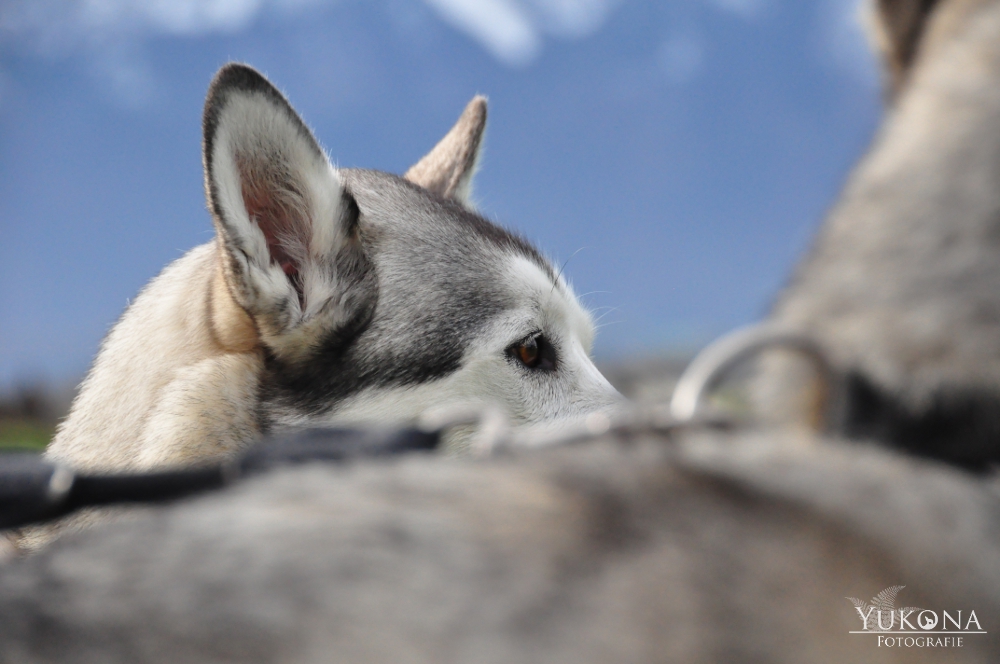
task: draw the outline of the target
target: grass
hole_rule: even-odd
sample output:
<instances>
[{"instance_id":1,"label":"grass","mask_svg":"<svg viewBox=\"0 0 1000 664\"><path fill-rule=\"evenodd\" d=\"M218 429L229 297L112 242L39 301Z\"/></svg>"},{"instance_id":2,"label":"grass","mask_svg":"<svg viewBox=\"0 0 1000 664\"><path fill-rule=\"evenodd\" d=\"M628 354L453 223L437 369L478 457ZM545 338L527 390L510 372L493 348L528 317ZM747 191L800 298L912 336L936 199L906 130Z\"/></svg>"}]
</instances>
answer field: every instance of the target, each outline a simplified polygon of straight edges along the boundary
<instances>
[{"instance_id":1,"label":"grass","mask_svg":"<svg viewBox=\"0 0 1000 664\"><path fill-rule=\"evenodd\" d=\"M55 424L26 419L0 419L0 453L7 452L41 452L48 443L55 431Z\"/></svg>"}]
</instances>

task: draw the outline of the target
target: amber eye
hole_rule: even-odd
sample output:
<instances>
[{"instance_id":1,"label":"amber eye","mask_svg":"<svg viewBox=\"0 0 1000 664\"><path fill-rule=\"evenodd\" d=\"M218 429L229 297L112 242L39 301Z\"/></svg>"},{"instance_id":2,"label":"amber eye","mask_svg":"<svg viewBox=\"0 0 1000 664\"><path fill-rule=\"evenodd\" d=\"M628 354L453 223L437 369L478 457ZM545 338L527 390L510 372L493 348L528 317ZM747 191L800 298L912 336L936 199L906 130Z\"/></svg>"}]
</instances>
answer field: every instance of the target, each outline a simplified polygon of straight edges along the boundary
<instances>
[{"instance_id":1,"label":"amber eye","mask_svg":"<svg viewBox=\"0 0 1000 664\"><path fill-rule=\"evenodd\" d=\"M534 337L520 343L516 346L516 350L518 358L527 368L536 368L541 358L537 341Z\"/></svg>"},{"instance_id":2,"label":"amber eye","mask_svg":"<svg viewBox=\"0 0 1000 664\"><path fill-rule=\"evenodd\" d=\"M526 368L534 370L555 370L556 362L555 350L542 334L536 333L512 345L507 351L508 355L514 359Z\"/></svg>"}]
</instances>

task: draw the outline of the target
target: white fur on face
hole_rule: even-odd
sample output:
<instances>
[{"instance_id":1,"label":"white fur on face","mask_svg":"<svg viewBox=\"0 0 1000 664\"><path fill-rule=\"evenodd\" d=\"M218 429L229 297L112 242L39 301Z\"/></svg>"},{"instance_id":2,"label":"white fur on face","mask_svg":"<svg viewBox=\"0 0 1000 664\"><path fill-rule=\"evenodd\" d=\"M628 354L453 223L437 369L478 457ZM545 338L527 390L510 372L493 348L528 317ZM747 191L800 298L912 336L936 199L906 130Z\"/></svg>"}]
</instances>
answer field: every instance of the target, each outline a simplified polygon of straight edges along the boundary
<instances>
[{"instance_id":1,"label":"white fur on face","mask_svg":"<svg viewBox=\"0 0 1000 664\"><path fill-rule=\"evenodd\" d=\"M355 425L376 422L401 423L413 420L430 409L444 406L496 404L506 411L515 425L529 425L545 422L578 420L594 412L609 410L621 404L623 399L596 368L589 356L594 330L590 315L580 305L569 286L561 278L557 284L535 263L521 255L508 255L506 271L507 288L516 305L486 323L477 337L467 348L460 369L444 378L419 385L393 388L372 388L346 400L331 414L320 419L292 416L277 422L279 426ZM557 365L554 371L528 370L507 355L507 348L538 331L557 348Z\"/></svg>"}]
</instances>

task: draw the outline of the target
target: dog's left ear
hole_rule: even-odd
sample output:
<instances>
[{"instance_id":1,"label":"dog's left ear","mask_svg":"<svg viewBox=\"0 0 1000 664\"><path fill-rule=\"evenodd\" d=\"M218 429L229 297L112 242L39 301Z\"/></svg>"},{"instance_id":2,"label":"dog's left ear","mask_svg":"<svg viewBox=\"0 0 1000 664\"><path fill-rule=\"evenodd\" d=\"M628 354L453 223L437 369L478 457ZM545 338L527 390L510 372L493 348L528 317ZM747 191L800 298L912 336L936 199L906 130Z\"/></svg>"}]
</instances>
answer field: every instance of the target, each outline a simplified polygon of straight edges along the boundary
<instances>
[{"instance_id":1,"label":"dog's left ear","mask_svg":"<svg viewBox=\"0 0 1000 664\"><path fill-rule=\"evenodd\" d=\"M359 238L359 208L312 134L281 93L258 72L247 66L233 63L222 68L211 84L204 111L204 161L208 201L215 222L226 282L233 299L253 320L263 342L278 356L292 357L332 332L346 332L370 307L373 291L371 269Z\"/></svg>"},{"instance_id":2,"label":"dog's left ear","mask_svg":"<svg viewBox=\"0 0 1000 664\"><path fill-rule=\"evenodd\" d=\"M485 97L477 95L469 103L457 122L444 138L425 156L407 171L404 178L442 197L456 200L467 207L471 207L470 201L473 177L478 163L487 116L487 103Z\"/></svg>"}]
</instances>

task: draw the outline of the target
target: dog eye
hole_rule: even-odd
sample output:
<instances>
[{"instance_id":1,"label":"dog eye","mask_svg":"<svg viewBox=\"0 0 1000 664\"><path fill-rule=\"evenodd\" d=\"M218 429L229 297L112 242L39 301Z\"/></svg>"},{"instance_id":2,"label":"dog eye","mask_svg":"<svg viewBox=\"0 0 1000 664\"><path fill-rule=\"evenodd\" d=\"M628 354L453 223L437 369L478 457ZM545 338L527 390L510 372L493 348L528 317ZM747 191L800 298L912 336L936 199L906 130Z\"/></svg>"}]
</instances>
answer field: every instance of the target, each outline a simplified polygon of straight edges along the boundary
<instances>
[{"instance_id":1,"label":"dog eye","mask_svg":"<svg viewBox=\"0 0 1000 664\"><path fill-rule=\"evenodd\" d=\"M540 334L536 334L513 345L508 349L508 355L512 357L525 367L534 370L551 370L555 368L555 351L551 344Z\"/></svg>"},{"instance_id":2,"label":"dog eye","mask_svg":"<svg viewBox=\"0 0 1000 664\"><path fill-rule=\"evenodd\" d=\"M539 349L536 338L532 338L517 345L517 355L519 360L528 368L536 368L541 360Z\"/></svg>"}]
</instances>

